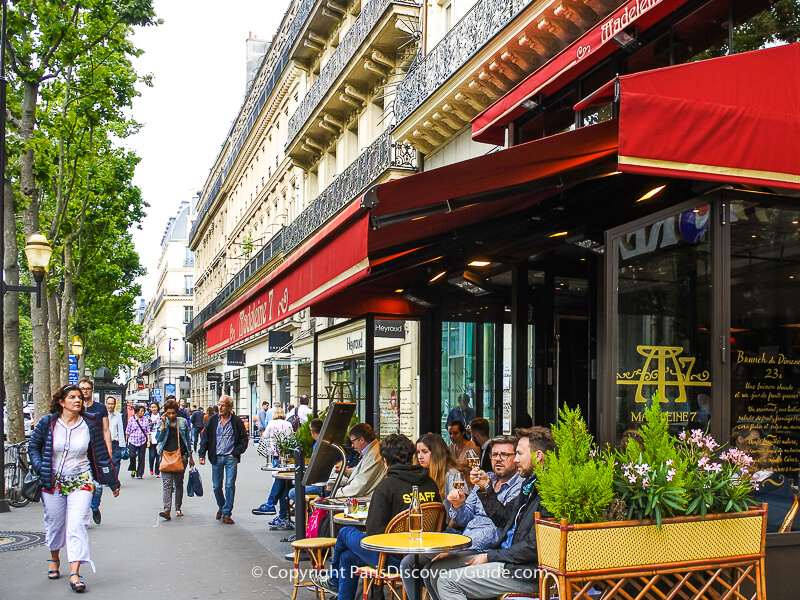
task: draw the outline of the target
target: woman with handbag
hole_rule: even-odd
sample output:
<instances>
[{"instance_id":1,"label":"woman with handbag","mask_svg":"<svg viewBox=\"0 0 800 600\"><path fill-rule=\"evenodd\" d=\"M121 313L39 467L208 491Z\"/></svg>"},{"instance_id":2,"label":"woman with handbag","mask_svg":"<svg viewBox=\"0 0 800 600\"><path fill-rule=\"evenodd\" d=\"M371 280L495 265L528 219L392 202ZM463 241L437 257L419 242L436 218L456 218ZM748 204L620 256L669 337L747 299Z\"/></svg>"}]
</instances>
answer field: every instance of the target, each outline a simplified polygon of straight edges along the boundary
<instances>
[{"instance_id":1,"label":"woman with handbag","mask_svg":"<svg viewBox=\"0 0 800 600\"><path fill-rule=\"evenodd\" d=\"M149 443L150 422L149 417L145 417L145 407L140 405L136 407L134 416L127 421L126 433L127 442L130 449L130 462L131 478L137 477L139 479L143 478L145 463L145 456Z\"/></svg>"},{"instance_id":2,"label":"woman with handbag","mask_svg":"<svg viewBox=\"0 0 800 600\"><path fill-rule=\"evenodd\" d=\"M59 579L60 550L65 547L70 567L69 585L75 592L83 592L87 588L79 572L82 563L88 563L95 570L91 560L88 536L88 525L90 521L90 506L96 481L109 486L115 497L119 494L120 485L105 443L102 426L90 415L84 414L81 392L75 384L61 387L51 399L50 414L39 420L28 447L31 468L40 474L46 531L46 542L51 554L48 579Z\"/></svg>"},{"instance_id":3,"label":"woman with handbag","mask_svg":"<svg viewBox=\"0 0 800 600\"><path fill-rule=\"evenodd\" d=\"M175 500L176 516L183 517L182 506L184 478L187 464L194 466L188 421L179 415L179 406L176 400L169 399L164 404L164 413L161 418L160 427L156 435L157 451L160 458L162 480L163 502L164 509L158 515L165 520L171 520L172 497L174 492Z\"/></svg>"}]
</instances>

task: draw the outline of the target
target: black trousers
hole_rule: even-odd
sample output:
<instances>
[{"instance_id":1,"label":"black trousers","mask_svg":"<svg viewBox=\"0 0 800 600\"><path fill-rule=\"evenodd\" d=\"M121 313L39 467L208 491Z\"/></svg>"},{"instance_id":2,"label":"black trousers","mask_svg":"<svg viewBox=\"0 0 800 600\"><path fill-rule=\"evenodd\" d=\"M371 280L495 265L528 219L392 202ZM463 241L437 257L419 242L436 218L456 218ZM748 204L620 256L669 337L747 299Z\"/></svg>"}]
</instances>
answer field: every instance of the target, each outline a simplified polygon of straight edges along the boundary
<instances>
[{"instance_id":1,"label":"black trousers","mask_svg":"<svg viewBox=\"0 0 800 600\"><path fill-rule=\"evenodd\" d=\"M144 445L140 446L129 445L130 463L129 471L135 472L136 476L140 478L143 477L145 468L147 448L146 443Z\"/></svg>"}]
</instances>

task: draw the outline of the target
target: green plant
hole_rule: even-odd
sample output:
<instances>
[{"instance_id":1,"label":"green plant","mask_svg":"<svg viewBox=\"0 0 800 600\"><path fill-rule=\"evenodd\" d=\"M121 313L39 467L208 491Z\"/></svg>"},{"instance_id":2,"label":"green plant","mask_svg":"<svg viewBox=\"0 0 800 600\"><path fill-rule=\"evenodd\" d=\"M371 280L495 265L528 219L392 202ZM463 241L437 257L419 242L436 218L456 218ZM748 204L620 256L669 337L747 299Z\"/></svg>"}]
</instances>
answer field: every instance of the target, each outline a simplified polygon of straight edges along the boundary
<instances>
[{"instance_id":1,"label":"green plant","mask_svg":"<svg viewBox=\"0 0 800 600\"><path fill-rule=\"evenodd\" d=\"M298 429L294 434L299 443L303 448L306 457L311 457L313 450L314 440L311 434L310 425L310 419L300 425Z\"/></svg>"},{"instance_id":2,"label":"green plant","mask_svg":"<svg viewBox=\"0 0 800 600\"><path fill-rule=\"evenodd\" d=\"M278 453L282 456L292 456L295 449L299 446L299 442L294 432L292 433L285 433L277 432L273 434Z\"/></svg>"},{"instance_id":3,"label":"green plant","mask_svg":"<svg viewBox=\"0 0 800 600\"><path fill-rule=\"evenodd\" d=\"M603 513L613 499L614 465L609 456L600 456L594 446L592 437L578 407L574 410L564 406L559 412L559 423L552 428L557 450L546 453L546 465L535 468L537 488L542 498L542 504L558 519L565 518L571 524L603 521Z\"/></svg>"}]
</instances>

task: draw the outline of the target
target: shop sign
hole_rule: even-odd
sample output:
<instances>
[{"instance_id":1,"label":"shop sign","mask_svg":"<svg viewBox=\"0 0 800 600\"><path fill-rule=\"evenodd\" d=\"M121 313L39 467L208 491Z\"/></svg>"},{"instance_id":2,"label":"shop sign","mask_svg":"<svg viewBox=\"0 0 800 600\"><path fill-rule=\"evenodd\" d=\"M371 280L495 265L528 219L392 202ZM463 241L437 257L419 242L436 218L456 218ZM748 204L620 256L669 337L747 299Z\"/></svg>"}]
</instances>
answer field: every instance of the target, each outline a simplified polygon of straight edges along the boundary
<instances>
[{"instance_id":1,"label":"shop sign","mask_svg":"<svg viewBox=\"0 0 800 600\"><path fill-rule=\"evenodd\" d=\"M662 401L677 404L687 403L686 387L698 387L707 388L711 386L710 374L708 370L693 374L696 358L680 356L684 351L684 347L658 346L649 346L639 345L636 351L645 358L643 367L632 372L616 373L617 385L636 385L635 403L647 403L649 399L644 392L644 388L656 388L660 394ZM692 421L696 413L688 411L667 412L668 419L672 422ZM644 421L643 412L631 414L631 420L637 422Z\"/></svg>"},{"instance_id":2,"label":"shop sign","mask_svg":"<svg viewBox=\"0 0 800 600\"><path fill-rule=\"evenodd\" d=\"M222 373L210 372L206 374L206 378L208 382L221 382L222 380Z\"/></svg>"},{"instance_id":3,"label":"shop sign","mask_svg":"<svg viewBox=\"0 0 800 600\"><path fill-rule=\"evenodd\" d=\"M292 337L290 333L285 331L269 331L268 336L268 350L270 353L283 352L291 352L291 347Z\"/></svg>"},{"instance_id":4,"label":"shop sign","mask_svg":"<svg viewBox=\"0 0 800 600\"><path fill-rule=\"evenodd\" d=\"M405 320L377 319L375 321L374 333L375 337L394 338L404 339L405 335Z\"/></svg>"},{"instance_id":5,"label":"shop sign","mask_svg":"<svg viewBox=\"0 0 800 600\"><path fill-rule=\"evenodd\" d=\"M245 358L243 350L228 350L226 356L226 364L229 366L245 366Z\"/></svg>"},{"instance_id":6,"label":"shop sign","mask_svg":"<svg viewBox=\"0 0 800 600\"><path fill-rule=\"evenodd\" d=\"M352 354L359 353L364 351L364 331L360 330L359 337L351 336L347 336L346 341L346 347L348 352Z\"/></svg>"}]
</instances>

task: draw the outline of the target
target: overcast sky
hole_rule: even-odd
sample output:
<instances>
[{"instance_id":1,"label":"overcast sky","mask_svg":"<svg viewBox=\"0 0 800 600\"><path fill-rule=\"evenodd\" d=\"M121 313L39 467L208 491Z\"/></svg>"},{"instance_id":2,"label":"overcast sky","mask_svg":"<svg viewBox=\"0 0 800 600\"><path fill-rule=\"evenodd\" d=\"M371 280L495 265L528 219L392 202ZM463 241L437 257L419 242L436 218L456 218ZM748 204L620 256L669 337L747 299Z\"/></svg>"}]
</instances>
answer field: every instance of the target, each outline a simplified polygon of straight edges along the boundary
<instances>
[{"instance_id":1,"label":"overcast sky","mask_svg":"<svg viewBox=\"0 0 800 600\"><path fill-rule=\"evenodd\" d=\"M134 179L150 206L142 230L135 230L133 236L142 262L149 274L141 280L144 298L149 302L157 288L157 264L160 254L160 243L169 217L175 215L182 200L188 200L201 189L241 105L246 89L245 41L250 32L261 39L269 39L276 32L290 0L227 0L223 2L206 0L154 0L157 14L165 23L159 27L137 28L133 43L146 52L135 63L138 73L153 75L153 87L138 86L142 96L134 101L133 117L145 126L140 133L123 142L141 157Z\"/></svg>"}]
</instances>

